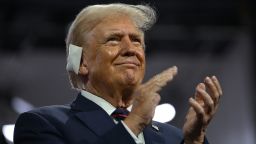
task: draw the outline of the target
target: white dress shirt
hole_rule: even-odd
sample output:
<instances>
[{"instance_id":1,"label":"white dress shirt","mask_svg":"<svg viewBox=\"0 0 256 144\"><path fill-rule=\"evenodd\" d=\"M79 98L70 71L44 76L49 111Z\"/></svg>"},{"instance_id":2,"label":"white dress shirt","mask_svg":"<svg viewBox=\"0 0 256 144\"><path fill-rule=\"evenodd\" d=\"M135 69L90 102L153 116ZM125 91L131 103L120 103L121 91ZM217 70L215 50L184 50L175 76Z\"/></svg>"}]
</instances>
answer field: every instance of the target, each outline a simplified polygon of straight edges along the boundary
<instances>
[{"instance_id":1,"label":"white dress shirt","mask_svg":"<svg viewBox=\"0 0 256 144\"><path fill-rule=\"evenodd\" d=\"M106 111L109 116L114 112L116 108L108 102L102 98L92 94L86 91L82 90L81 91L81 95L93 102L97 104L99 106L104 110ZM121 122L125 128L132 137L136 143L137 144L145 144L145 142L144 137L142 131L138 136L138 137L134 134L126 124L122 121ZM131 107L130 107L128 108L127 109L127 110L131 111ZM117 124L118 122L117 121L113 119L113 121Z\"/></svg>"}]
</instances>

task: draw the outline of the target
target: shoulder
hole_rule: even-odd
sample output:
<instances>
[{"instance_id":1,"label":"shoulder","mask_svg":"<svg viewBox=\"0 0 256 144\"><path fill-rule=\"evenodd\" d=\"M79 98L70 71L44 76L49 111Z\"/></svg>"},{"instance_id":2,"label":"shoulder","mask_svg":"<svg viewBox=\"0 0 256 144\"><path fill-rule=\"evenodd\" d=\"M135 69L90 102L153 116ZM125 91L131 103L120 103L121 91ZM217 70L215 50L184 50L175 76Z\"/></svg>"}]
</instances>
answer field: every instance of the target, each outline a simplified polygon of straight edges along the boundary
<instances>
[{"instance_id":1,"label":"shoulder","mask_svg":"<svg viewBox=\"0 0 256 144\"><path fill-rule=\"evenodd\" d=\"M42 115L49 116L61 115L66 114L70 112L70 106L68 105L53 105L51 106L47 106L36 108L30 111L26 112L27 113Z\"/></svg>"},{"instance_id":2,"label":"shoulder","mask_svg":"<svg viewBox=\"0 0 256 144\"><path fill-rule=\"evenodd\" d=\"M56 105L52 106L46 106L38 108L36 108L30 111L20 114L16 122L15 127L24 126L32 126L30 127L39 126L52 125L52 126L58 123L59 124L64 124L69 118L72 114L70 108L70 106L62 105Z\"/></svg>"},{"instance_id":3,"label":"shoulder","mask_svg":"<svg viewBox=\"0 0 256 144\"><path fill-rule=\"evenodd\" d=\"M15 124L14 135L14 141L18 143L19 142L37 140L42 140L43 136L44 138L46 137L51 138L54 140L63 136L62 135L61 129L65 126L66 120L67 122L71 115L70 112L70 107L68 106L58 105L60 106L54 105L56 106L48 106L37 108L27 112L21 114L18 118ZM57 137L52 137L47 134L51 133L55 135Z\"/></svg>"}]
</instances>

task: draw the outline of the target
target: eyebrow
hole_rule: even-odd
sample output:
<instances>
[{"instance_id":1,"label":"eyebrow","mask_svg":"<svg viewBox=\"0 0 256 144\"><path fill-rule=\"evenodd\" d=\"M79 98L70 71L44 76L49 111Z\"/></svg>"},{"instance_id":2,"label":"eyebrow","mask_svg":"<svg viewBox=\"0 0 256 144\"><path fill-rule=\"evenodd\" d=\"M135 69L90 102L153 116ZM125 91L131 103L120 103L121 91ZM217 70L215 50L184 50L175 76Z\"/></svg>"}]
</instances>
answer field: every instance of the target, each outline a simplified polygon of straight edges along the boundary
<instances>
[{"instance_id":1,"label":"eyebrow","mask_svg":"<svg viewBox=\"0 0 256 144\"><path fill-rule=\"evenodd\" d=\"M118 29L110 29L109 32L108 31L105 35L106 37L113 36L121 36L125 34L125 32ZM129 36L137 38L142 38L143 36L143 34L139 33L128 33Z\"/></svg>"},{"instance_id":2,"label":"eyebrow","mask_svg":"<svg viewBox=\"0 0 256 144\"><path fill-rule=\"evenodd\" d=\"M108 33L107 31L104 35L105 39L106 38L113 36L121 36L125 34L125 32L119 29L108 29ZM144 38L144 33L140 31L137 33L130 33L129 36L133 38L137 38L141 39L142 45L145 50L146 48Z\"/></svg>"}]
</instances>

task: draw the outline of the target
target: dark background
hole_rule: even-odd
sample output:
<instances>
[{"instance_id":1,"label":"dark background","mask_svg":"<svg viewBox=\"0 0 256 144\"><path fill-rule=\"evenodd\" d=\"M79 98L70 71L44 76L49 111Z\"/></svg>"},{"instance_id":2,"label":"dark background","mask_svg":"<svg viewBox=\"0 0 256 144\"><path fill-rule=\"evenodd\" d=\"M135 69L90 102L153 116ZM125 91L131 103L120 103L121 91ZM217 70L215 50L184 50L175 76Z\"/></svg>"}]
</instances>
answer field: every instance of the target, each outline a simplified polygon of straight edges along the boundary
<instances>
[{"instance_id":1,"label":"dark background","mask_svg":"<svg viewBox=\"0 0 256 144\"><path fill-rule=\"evenodd\" d=\"M108 0L103 3L118 2L122 2L131 4L148 3L157 9L158 16L158 20L156 24L151 30L147 32L146 38L147 50L147 72L145 80L167 68L174 65L178 66L179 73L172 82L161 91L162 100L161 103L171 103L175 108L178 115L169 123L181 128L182 127L188 106L188 98L193 96L196 84L202 81L205 76L210 75L216 75L220 80L223 87L224 95L221 100L221 105L218 112L209 127L207 134L209 139L212 143L223 144L251 144L256 143L255 136L256 116L255 111L255 69L256 19L256 6L253 0L160 0L139 2L134 0L132 1L112 1ZM95 0L21 0L1 0L0 5L0 126L6 124L15 123L18 114L13 108L12 102L13 98L18 97L22 98L36 107L47 105L69 103L74 99L77 92L71 89L68 80L67 74L65 70L66 60L64 39L69 25L79 11L85 6L104 2Z\"/></svg>"}]
</instances>

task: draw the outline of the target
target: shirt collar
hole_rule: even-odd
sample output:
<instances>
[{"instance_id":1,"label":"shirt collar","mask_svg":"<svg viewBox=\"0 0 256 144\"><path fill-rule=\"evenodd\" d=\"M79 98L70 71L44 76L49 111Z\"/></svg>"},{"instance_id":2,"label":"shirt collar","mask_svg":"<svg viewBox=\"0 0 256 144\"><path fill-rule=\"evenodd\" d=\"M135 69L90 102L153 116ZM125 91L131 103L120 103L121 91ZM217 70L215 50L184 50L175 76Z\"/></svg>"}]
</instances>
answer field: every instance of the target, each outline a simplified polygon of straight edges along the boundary
<instances>
[{"instance_id":1,"label":"shirt collar","mask_svg":"<svg viewBox=\"0 0 256 144\"><path fill-rule=\"evenodd\" d=\"M114 111L116 108L108 102L102 98L95 95L86 91L82 90L81 91L81 95L95 103L99 106L104 110L106 111L108 115L111 115Z\"/></svg>"},{"instance_id":2,"label":"shirt collar","mask_svg":"<svg viewBox=\"0 0 256 144\"><path fill-rule=\"evenodd\" d=\"M108 115L110 115L114 112L116 108L104 99L89 92L82 90L81 91L81 95L93 102L95 103L99 106L104 110L106 111ZM129 111L131 111L132 106L130 106L126 109Z\"/></svg>"}]
</instances>

